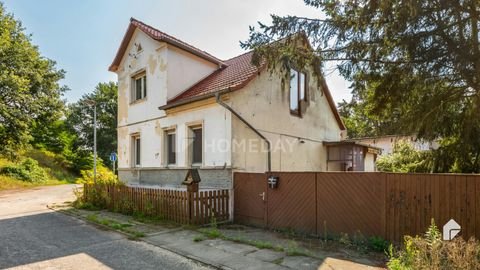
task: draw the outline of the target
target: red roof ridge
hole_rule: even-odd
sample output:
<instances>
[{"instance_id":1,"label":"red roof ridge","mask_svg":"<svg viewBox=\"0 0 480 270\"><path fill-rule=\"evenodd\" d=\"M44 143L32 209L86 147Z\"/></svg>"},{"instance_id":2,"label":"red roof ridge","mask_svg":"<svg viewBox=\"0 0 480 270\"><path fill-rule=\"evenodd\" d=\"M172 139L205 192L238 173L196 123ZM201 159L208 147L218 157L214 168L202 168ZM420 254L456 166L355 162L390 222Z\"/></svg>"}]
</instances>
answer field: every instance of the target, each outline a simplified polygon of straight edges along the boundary
<instances>
[{"instance_id":1,"label":"red roof ridge","mask_svg":"<svg viewBox=\"0 0 480 270\"><path fill-rule=\"evenodd\" d=\"M194 46L175 37L169 34L159 30L156 28L150 25L131 17L131 22L135 22L139 24L141 24L156 31L167 37L185 45L192 48L193 49L203 53L211 57L217 61L219 62L223 62L223 61L209 53Z\"/></svg>"},{"instance_id":2,"label":"red roof ridge","mask_svg":"<svg viewBox=\"0 0 480 270\"><path fill-rule=\"evenodd\" d=\"M222 61L225 62L230 61L236 58L238 58L247 54L255 52L253 51L255 50L251 50L244 52L241 54L235 56L228 59Z\"/></svg>"}]
</instances>

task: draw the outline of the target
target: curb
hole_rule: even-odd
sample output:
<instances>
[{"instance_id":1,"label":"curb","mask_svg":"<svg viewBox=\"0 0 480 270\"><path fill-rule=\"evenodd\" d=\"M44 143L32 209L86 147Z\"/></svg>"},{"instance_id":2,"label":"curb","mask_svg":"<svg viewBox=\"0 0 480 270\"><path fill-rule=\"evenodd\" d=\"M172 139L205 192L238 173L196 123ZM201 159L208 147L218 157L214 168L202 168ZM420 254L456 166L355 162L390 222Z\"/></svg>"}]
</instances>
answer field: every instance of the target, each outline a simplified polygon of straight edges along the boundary
<instances>
[{"instance_id":1,"label":"curb","mask_svg":"<svg viewBox=\"0 0 480 270\"><path fill-rule=\"evenodd\" d=\"M197 262L206 266L213 267L217 269L228 270L233 270L233 269L221 264L215 263L206 259L195 256L174 248L163 245L157 245L147 239L148 238L141 237L135 240L137 241L141 241L150 245L164 249L178 255ZM133 236L125 232L113 229L105 225L89 221L81 216L74 214L62 209L57 209L50 207L48 204L47 207L48 209L76 218L96 227L99 227L103 229L108 231L112 231L123 235L129 238ZM131 241L133 240L127 239Z\"/></svg>"}]
</instances>

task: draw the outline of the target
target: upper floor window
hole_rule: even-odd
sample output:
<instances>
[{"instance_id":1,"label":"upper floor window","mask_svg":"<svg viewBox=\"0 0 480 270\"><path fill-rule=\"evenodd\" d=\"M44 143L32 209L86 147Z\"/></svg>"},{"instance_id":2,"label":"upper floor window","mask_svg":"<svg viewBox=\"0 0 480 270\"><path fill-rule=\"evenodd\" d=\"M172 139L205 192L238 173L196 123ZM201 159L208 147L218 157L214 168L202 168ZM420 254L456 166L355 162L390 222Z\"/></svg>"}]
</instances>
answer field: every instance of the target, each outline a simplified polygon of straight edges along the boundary
<instances>
[{"instance_id":1,"label":"upper floor window","mask_svg":"<svg viewBox=\"0 0 480 270\"><path fill-rule=\"evenodd\" d=\"M132 97L131 101L134 102L145 98L147 94L147 89L146 72L144 71L132 77L132 90L131 97Z\"/></svg>"},{"instance_id":2,"label":"upper floor window","mask_svg":"<svg viewBox=\"0 0 480 270\"><path fill-rule=\"evenodd\" d=\"M290 69L290 112L296 115L301 116L301 111L302 101L306 101L306 74L298 71L294 69Z\"/></svg>"}]
</instances>

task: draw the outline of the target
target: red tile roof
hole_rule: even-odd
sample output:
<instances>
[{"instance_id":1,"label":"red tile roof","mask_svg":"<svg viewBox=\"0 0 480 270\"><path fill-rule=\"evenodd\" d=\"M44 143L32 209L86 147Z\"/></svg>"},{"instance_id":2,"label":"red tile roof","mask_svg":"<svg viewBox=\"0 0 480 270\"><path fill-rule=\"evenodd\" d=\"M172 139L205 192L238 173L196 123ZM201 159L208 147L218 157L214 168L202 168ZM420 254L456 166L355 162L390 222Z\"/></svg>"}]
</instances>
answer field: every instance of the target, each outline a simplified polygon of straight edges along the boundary
<instances>
[{"instance_id":1,"label":"red tile roof","mask_svg":"<svg viewBox=\"0 0 480 270\"><path fill-rule=\"evenodd\" d=\"M251 63L253 52L249 52L225 61L226 67L217 70L204 79L194 85L177 96L168 101L168 104L175 103L179 101L211 94L223 90L236 90L245 86L257 74L260 69Z\"/></svg>"},{"instance_id":2,"label":"red tile roof","mask_svg":"<svg viewBox=\"0 0 480 270\"><path fill-rule=\"evenodd\" d=\"M135 29L137 28L139 29L155 40L165 42L174 46L180 48L206 60L211 62L217 64L222 67L226 65L221 60L208 53L197 48L174 37L167 34L153 27L135 19L131 17L129 26L115 57L112 63L109 68L109 71L116 71L120 63Z\"/></svg>"},{"instance_id":3,"label":"red tile roof","mask_svg":"<svg viewBox=\"0 0 480 270\"><path fill-rule=\"evenodd\" d=\"M265 65L257 67L250 62L254 51L252 51L225 61L226 67L221 69L217 70L207 77L194 85L177 96L167 101L167 107L175 106L199 99L203 97L208 97L217 92L225 90L234 91L242 88L252 80ZM339 114L332 96L324 79L323 78L320 82L329 106L333 112L340 129L345 130L346 128Z\"/></svg>"}]
</instances>

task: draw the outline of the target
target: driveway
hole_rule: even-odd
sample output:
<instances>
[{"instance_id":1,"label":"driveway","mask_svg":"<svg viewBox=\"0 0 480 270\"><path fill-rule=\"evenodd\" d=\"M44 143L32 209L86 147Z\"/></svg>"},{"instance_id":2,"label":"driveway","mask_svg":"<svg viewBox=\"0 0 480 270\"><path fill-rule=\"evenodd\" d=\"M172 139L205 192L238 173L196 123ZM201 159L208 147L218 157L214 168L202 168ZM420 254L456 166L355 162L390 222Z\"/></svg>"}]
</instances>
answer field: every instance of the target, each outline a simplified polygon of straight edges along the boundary
<instances>
[{"instance_id":1,"label":"driveway","mask_svg":"<svg viewBox=\"0 0 480 270\"><path fill-rule=\"evenodd\" d=\"M119 234L113 232L100 230L80 220L47 209L47 204L58 203L74 200L73 191L74 185L64 185L60 186L42 187L28 190L0 193L0 268L25 269L162 269L210 269L186 258L158 247L139 241L132 241Z\"/></svg>"}]
</instances>

